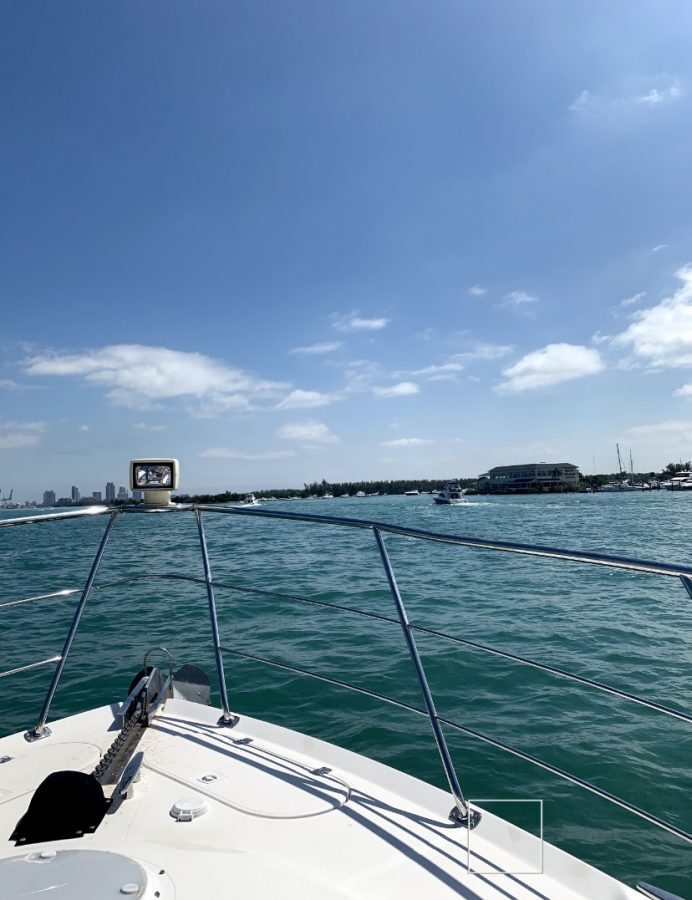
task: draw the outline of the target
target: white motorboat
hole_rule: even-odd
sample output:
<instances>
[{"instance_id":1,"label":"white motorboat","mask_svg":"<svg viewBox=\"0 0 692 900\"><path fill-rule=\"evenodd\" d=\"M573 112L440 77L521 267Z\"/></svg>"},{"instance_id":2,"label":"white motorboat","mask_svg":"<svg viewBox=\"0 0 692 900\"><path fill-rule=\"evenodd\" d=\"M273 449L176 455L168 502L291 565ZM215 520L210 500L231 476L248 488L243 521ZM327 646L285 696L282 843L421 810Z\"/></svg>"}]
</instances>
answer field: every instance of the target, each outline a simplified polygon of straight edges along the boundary
<instances>
[{"instance_id":1,"label":"white motorboat","mask_svg":"<svg viewBox=\"0 0 692 900\"><path fill-rule=\"evenodd\" d=\"M681 471L666 481L662 482L660 486L668 490L688 490L692 489L692 472L685 471Z\"/></svg>"},{"instance_id":2,"label":"white motorboat","mask_svg":"<svg viewBox=\"0 0 692 900\"><path fill-rule=\"evenodd\" d=\"M418 496L420 492L416 489L412 490L409 490L404 492L404 496Z\"/></svg>"},{"instance_id":3,"label":"white motorboat","mask_svg":"<svg viewBox=\"0 0 692 900\"><path fill-rule=\"evenodd\" d=\"M435 504L458 505L470 505L468 499L464 496L464 492L458 484L448 484L443 487L434 498Z\"/></svg>"},{"instance_id":4,"label":"white motorboat","mask_svg":"<svg viewBox=\"0 0 692 900\"><path fill-rule=\"evenodd\" d=\"M260 503L252 492L245 495L243 502L242 500L244 506L259 506Z\"/></svg>"},{"instance_id":5,"label":"white motorboat","mask_svg":"<svg viewBox=\"0 0 692 900\"><path fill-rule=\"evenodd\" d=\"M153 900L241 897L251 900L275 896L305 900L391 900L395 898L490 900L625 900L644 896L671 900L673 895L641 882L638 892L560 849L494 815L481 800L474 804L464 796L441 726L451 728L513 754L610 801L688 842L692 835L578 777L494 738L438 715L414 638L423 628L410 624L384 540L392 535L659 574L690 579L692 569L680 566L430 533L395 525L303 513L215 505L175 506L160 483L145 490L143 506L119 508L94 507L0 521L0 528L60 522L82 516L106 516L106 525L59 655L0 673L3 678L49 664L55 668L37 718L27 721L27 731L0 738L0 900L48 896L54 900L95 900L125 896ZM224 585L214 582L203 522L211 516L242 516L314 523L332 534L334 525L373 532L390 591L394 613L388 617L321 601L320 605L400 626L423 697L418 706L301 668L222 645L214 593ZM136 534L161 522L161 513L194 516L198 532L221 709L210 706L211 681L193 664L175 668L166 649L149 648L121 703L109 696L105 705L48 723L51 706L112 530L132 512L137 520ZM232 654L363 693L428 718L449 789L445 791L336 745L231 711L224 670L224 654ZM588 679L476 643L486 650L691 722L692 716ZM149 663L157 652L168 657L167 673ZM200 582L190 575L174 573L170 584ZM43 527L34 531L38 551L47 531ZM23 599L21 603L39 602L60 592ZM438 638L469 644L465 640L437 632ZM314 599L280 595L295 602L314 603ZM152 640L135 629L130 635Z\"/></svg>"}]
</instances>

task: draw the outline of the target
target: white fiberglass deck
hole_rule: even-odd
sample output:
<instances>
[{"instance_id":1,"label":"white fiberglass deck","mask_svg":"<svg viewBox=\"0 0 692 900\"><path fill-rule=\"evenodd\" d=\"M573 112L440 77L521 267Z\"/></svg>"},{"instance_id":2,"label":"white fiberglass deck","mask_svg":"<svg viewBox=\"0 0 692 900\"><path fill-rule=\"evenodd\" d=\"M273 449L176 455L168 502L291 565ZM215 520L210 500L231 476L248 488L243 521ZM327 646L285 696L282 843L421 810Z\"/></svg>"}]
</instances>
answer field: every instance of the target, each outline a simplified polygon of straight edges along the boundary
<instances>
[{"instance_id":1,"label":"white fiberglass deck","mask_svg":"<svg viewBox=\"0 0 692 900\"><path fill-rule=\"evenodd\" d=\"M543 874L511 875L497 872L522 872L541 864L539 841L488 813L471 833L471 867L482 875L467 870L467 829L449 822L450 794L368 759L301 734L243 716L234 728L218 728L219 710L186 701L169 699L143 734L137 749L144 757L133 795L107 814L96 831L81 838L18 847L8 839L41 780L54 770L71 768L90 772L114 738L114 707L105 707L51 723L52 737L29 744L21 733L0 740L0 779L0 899L42 896L60 898L129 896L180 900L224 897L263 898L272 896L310 900L350 897L380 900L453 897L533 900L583 898L607 900L642 896L549 844L544 845ZM190 821L177 821L170 813L175 804L187 798L206 806L206 812ZM112 854L135 860L144 877L127 875L127 883L113 888L106 870L121 865L124 878L130 864ZM36 874L35 889L15 888L8 874L29 868ZM68 883L74 870L92 886Z\"/></svg>"}]
</instances>

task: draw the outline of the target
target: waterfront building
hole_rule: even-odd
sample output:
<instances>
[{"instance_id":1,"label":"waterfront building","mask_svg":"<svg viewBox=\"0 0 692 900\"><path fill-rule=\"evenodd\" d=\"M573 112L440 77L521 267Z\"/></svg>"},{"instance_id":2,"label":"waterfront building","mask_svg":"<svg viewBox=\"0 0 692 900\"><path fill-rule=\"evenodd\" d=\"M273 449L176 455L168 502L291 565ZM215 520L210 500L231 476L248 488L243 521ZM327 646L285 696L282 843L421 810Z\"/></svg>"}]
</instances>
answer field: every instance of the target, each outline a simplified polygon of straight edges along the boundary
<instances>
[{"instance_id":1,"label":"waterfront building","mask_svg":"<svg viewBox=\"0 0 692 900\"><path fill-rule=\"evenodd\" d=\"M494 467L480 476L478 480L478 487L480 491L496 492L507 492L531 490L548 491L568 487L575 487L579 481L579 471L577 466L567 463L542 463L520 464Z\"/></svg>"},{"instance_id":2,"label":"waterfront building","mask_svg":"<svg viewBox=\"0 0 692 900\"><path fill-rule=\"evenodd\" d=\"M106 501L110 501L114 500L116 495L115 492L115 487L114 483L110 481L106 483L105 492L105 497Z\"/></svg>"},{"instance_id":3,"label":"waterfront building","mask_svg":"<svg viewBox=\"0 0 692 900\"><path fill-rule=\"evenodd\" d=\"M43 506L48 507L55 506L56 500L56 495L54 490L48 490L43 492Z\"/></svg>"},{"instance_id":4,"label":"waterfront building","mask_svg":"<svg viewBox=\"0 0 692 900\"><path fill-rule=\"evenodd\" d=\"M120 486L118 490L117 497L118 501L128 501L129 497L128 491L125 486Z\"/></svg>"},{"instance_id":5,"label":"waterfront building","mask_svg":"<svg viewBox=\"0 0 692 900\"><path fill-rule=\"evenodd\" d=\"M94 502L100 503L102 499L102 493L99 491L94 491L92 495L92 498Z\"/></svg>"},{"instance_id":6,"label":"waterfront building","mask_svg":"<svg viewBox=\"0 0 692 900\"><path fill-rule=\"evenodd\" d=\"M73 503L78 503L80 499L80 493L79 488L73 485L71 488L71 499Z\"/></svg>"},{"instance_id":7,"label":"waterfront building","mask_svg":"<svg viewBox=\"0 0 692 900\"><path fill-rule=\"evenodd\" d=\"M132 494L132 497L133 501L139 501L143 500L143 491L141 490L134 490Z\"/></svg>"}]
</instances>

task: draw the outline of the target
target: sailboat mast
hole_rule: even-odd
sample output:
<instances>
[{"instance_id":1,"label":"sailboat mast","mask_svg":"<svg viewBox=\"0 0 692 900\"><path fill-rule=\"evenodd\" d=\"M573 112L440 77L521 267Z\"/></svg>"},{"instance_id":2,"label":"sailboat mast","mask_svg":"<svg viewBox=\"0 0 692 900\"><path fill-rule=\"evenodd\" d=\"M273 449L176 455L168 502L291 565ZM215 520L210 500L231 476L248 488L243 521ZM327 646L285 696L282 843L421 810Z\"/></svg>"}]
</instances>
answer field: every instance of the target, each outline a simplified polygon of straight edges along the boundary
<instances>
[{"instance_id":1,"label":"sailboat mast","mask_svg":"<svg viewBox=\"0 0 692 900\"><path fill-rule=\"evenodd\" d=\"M617 456L618 462L618 475L621 477L623 473L619 443L616 443Z\"/></svg>"}]
</instances>

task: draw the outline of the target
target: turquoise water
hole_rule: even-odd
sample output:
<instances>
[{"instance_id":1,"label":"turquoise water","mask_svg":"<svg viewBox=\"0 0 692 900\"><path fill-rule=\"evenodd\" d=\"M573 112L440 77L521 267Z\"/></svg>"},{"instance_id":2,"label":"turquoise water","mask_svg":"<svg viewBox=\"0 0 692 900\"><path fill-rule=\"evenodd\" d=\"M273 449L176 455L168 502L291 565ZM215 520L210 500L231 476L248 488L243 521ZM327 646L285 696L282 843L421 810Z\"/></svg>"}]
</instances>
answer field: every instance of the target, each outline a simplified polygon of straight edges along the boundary
<instances>
[{"instance_id":1,"label":"turquoise water","mask_svg":"<svg viewBox=\"0 0 692 900\"><path fill-rule=\"evenodd\" d=\"M691 712L692 602L678 580L435 544L391 536L385 538L411 621L549 663ZM543 758L691 831L692 725L506 660L420 636L419 646L440 713ZM385 497L267 504L267 508L376 519L431 530L692 563L689 541L692 495L661 493L478 498L468 507L435 507L431 497ZM600 799L529 764L454 731L447 735L466 796L545 800L545 838L631 884L642 879L692 899L692 853L688 845ZM98 589L90 599L51 712L52 719L121 697L150 645L165 644L179 663L196 661L214 675L204 586L178 582L148 581ZM205 520L215 579L345 604L390 615L393 607L372 533L366 531L207 514ZM311 669L420 705L416 681L399 628L346 614L262 596L218 589L217 602L224 645ZM295 728L368 755L444 787L445 782L426 720L388 704L227 654L226 669L232 709ZM1 602L63 588L79 587L86 576L106 518L0 530ZM192 514L157 516L127 515L117 522L96 583L152 572L203 576L196 526ZM60 652L76 596L2 610L2 670ZM27 728L38 713L51 672L46 668L0 680L0 735Z\"/></svg>"}]
</instances>

